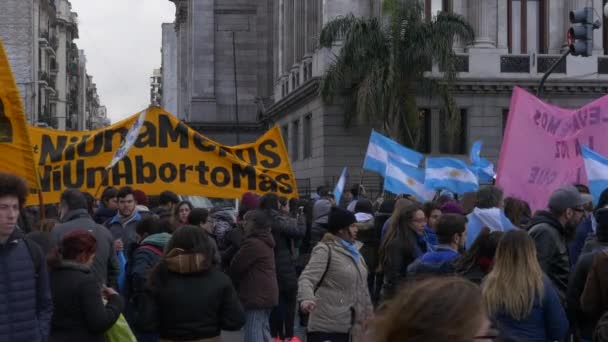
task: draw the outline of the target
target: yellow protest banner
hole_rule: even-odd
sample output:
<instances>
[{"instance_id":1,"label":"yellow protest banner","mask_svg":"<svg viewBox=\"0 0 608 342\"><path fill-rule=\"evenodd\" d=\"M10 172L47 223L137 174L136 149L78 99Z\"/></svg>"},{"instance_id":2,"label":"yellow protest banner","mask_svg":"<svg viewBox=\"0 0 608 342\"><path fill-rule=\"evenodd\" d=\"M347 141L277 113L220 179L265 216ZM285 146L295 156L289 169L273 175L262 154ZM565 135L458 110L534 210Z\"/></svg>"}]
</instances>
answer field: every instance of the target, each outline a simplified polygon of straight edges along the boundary
<instances>
[{"instance_id":1,"label":"yellow protest banner","mask_svg":"<svg viewBox=\"0 0 608 342\"><path fill-rule=\"evenodd\" d=\"M28 128L25 117L20 95L13 76L3 44L0 38L0 170L23 176L26 180L31 191L35 191L40 188L30 140Z\"/></svg>"},{"instance_id":2,"label":"yellow protest banner","mask_svg":"<svg viewBox=\"0 0 608 342\"><path fill-rule=\"evenodd\" d=\"M157 195L168 189L182 195L195 195L220 198L240 198L245 191L260 194L271 192L290 198L298 196L297 187L288 156L280 131L277 127L272 128L254 143L230 147L219 144L202 135L160 108L150 107L137 139L125 157L109 170L106 178L104 171L127 132L139 115L135 115L104 129L81 132L70 132L34 127L29 127L32 143L39 170L42 191L46 202L51 203L58 202L62 191L68 188L75 188L94 194L98 187L110 185L118 187L128 185L143 191L149 195Z\"/></svg>"}]
</instances>

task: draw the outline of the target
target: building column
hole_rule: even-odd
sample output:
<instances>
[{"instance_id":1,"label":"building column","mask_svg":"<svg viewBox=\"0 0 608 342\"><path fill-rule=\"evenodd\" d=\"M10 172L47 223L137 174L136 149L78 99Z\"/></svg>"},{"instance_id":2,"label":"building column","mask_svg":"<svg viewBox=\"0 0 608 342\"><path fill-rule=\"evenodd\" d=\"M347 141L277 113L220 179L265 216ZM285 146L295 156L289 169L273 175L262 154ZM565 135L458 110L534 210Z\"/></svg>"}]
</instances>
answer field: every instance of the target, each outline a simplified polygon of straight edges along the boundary
<instances>
[{"instance_id":1,"label":"building column","mask_svg":"<svg viewBox=\"0 0 608 342\"><path fill-rule=\"evenodd\" d=\"M452 10L454 14L463 16L466 20L467 19L467 15L466 0L453 0L452 5ZM458 53L463 53L464 51L464 47L465 47L463 43L460 39L456 39L454 43L454 50Z\"/></svg>"},{"instance_id":2,"label":"building column","mask_svg":"<svg viewBox=\"0 0 608 342\"><path fill-rule=\"evenodd\" d=\"M594 30L594 34L593 37L594 41L594 45L593 49L594 51L594 55L603 55L603 27L599 27L601 28ZM594 20L600 20L603 26L604 22L603 17L604 13L603 8L603 0L593 0L593 6L597 13L596 15L594 11ZM599 18L596 16L599 14Z\"/></svg>"},{"instance_id":3,"label":"building column","mask_svg":"<svg viewBox=\"0 0 608 342\"><path fill-rule=\"evenodd\" d=\"M548 54L559 54L564 44L567 30L569 26L569 17L561 14L565 12L564 6L565 6L564 2L558 1L548 1L548 18L551 20L548 20Z\"/></svg>"},{"instance_id":4,"label":"building column","mask_svg":"<svg viewBox=\"0 0 608 342\"><path fill-rule=\"evenodd\" d=\"M469 15L468 19L474 29L475 33L474 48L495 48L496 14L496 6L495 1L492 5L491 0L480 0L478 1L470 1L468 4L468 11ZM494 30L491 29L493 24Z\"/></svg>"}]
</instances>

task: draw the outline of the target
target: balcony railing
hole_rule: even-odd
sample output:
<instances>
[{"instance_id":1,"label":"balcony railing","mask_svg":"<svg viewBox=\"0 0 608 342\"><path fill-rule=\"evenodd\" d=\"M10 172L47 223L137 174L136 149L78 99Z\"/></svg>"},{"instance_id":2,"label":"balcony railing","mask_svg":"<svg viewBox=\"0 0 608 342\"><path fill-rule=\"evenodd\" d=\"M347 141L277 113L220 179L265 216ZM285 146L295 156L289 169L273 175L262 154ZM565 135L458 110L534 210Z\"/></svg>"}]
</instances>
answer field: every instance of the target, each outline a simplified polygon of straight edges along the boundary
<instances>
[{"instance_id":1,"label":"balcony railing","mask_svg":"<svg viewBox=\"0 0 608 342\"><path fill-rule=\"evenodd\" d=\"M504 55L506 56L501 56L500 61L500 71L503 73L530 73L530 55Z\"/></svg>"}]
</instances>

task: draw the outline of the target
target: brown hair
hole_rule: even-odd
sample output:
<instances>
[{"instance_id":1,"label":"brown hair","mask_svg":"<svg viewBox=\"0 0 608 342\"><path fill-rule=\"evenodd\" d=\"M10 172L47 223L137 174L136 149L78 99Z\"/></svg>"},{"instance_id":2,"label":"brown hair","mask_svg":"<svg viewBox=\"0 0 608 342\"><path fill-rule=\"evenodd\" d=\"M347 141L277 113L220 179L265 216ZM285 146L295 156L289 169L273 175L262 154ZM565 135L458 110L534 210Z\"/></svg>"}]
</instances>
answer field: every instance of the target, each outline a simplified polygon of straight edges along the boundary
<instances>
[{"instance_id":1,"label":"brown hair","mask_svg":"<svg viewBox=\"0 0 608 342\"><path fill-rule=\"evenodd\" d=\"M408 253L414 254L415 243L416 243L412 234L414 234L411 228L411 223L416 212L422 211L422 207L417 204L410 204L406 206L399 205L399 201L398 200L393 214L390 219L391 221L388 230L381 243L379 253L379 259L378 272L382 272L384 267L388 261L387 249L389 244L395 239L399 239Z\"/></svg>"},{"instance_id":2,"label":"brown hair","mask_svg":"<svg viewBox=\"0 0 608 342\"><path fill-rule=\"evenodd\" d=\"M499 243L496 253L494 266L492 270L486 277L483 284L483 296L487 312L491 315L504 313L516 320L523 320L531 313L536 299L540 298L541 303L544 296L543 272L538 261L534 241L525 230L512 230L505 233Z\"/></svg>"},{"instance_id":3,"label":"brown hair","mask_svg":"<svg viewBox=\"0 0 608 342\"><path fill-rule=\"evenodd\" d=\"M504 210L505 214L514 225L518 227L523 228L525 219L531 217L531 211L529 205L525 202L516 198L509 197L504 200Z\"/></svg>"},{"instance_id":4,"label":"brown hair","mask_svg":"<svg viewBox=\"0 0 608 342\"><path fill-rule=\"evenodd\" d=\"M0 172L0 197L13 196L18 199L20 209L22 209L26 202L29 191L25 179L19 176L10 173L4 172Z\"/></svg>"},{"instance_id":5,"label":"brown hair","mask_svg":"<svg viewBox=\"0 0 608 342\"><path fill-rule=\"evenodd\" d=\"M465 279L457 277L439 277L415 282L404 288L395 296L393 300L386 303L372 325L372 341L377 342L399 341L416 342L439 341L462 342L470 342L474 339L483 322L485 312L479 287L473 283Z\"/></svg>"}]
</instances>

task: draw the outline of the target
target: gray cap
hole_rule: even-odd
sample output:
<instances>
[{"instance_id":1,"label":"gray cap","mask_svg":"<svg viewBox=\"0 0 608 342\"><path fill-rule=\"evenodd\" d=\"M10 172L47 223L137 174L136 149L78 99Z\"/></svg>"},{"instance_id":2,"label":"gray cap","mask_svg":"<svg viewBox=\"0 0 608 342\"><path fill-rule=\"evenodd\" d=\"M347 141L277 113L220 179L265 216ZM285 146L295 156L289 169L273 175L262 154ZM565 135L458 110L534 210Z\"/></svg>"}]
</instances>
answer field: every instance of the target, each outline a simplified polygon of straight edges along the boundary
<instances>
[{"instance_id":1,"label":"gray cap","mask_svg":"<svg viewBox=\"0 0 608 342\"><path fill-rule=\"evenodd\" d=\"M568 186L557 189L553 192L549 199L548 207L552 210L557 211L563 211L569 208L574 208L579 207L592 202L593 199L591 195L586 194L582 194L573 186Z\"/></svg>"},{"instance_id":2,"label":"gray cap","mask_svg":"<svg viewBox=\"0 0 608 342\"><path fill-rule=\"evenodd\" d=\"M325 199L320 199L315 202L313 208L313 218L315 223L327 224L328 222L328 218L331 208L331 204L329 200Z\"/></svg>"}]
</instances>

